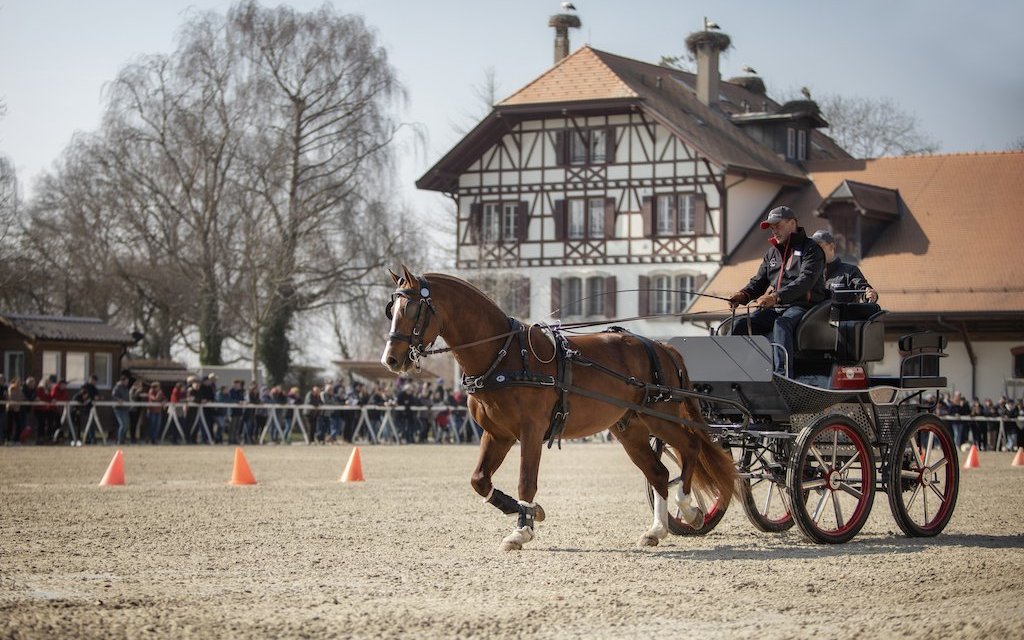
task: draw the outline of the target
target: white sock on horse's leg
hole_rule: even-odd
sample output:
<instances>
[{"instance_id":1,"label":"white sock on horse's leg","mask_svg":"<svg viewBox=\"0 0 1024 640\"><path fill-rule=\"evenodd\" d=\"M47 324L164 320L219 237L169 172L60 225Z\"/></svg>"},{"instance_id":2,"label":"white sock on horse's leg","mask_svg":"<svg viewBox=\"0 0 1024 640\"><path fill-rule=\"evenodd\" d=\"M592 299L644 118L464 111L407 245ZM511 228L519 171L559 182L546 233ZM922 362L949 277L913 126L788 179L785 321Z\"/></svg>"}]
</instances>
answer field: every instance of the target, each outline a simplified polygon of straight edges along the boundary
<instances>
[{"instance_id":1,"label":"white sock on horse's leg","mask_svg":"<svg viewBox=\"0 0 1024 640\"><path fill-rule=\"evenodd\" d=\"M665 538L668 534L668 518L667 501L656 490L654 493L654 519L650 529L645 536L660 539Z\"/></svg>"},{"instance_id":2,"label":"white sock on horse's leg","mask_svg":"<svg viewBox=\"0 0 1024 640\"><path fill-rule=\"evenodd\" d=\"M698 505L693 504L692 495L684 492L682 483L678 484L675 499L679 512L679 517L685 522L692 527L702 527L705 514Z\"/></svg>"}]
</instances>

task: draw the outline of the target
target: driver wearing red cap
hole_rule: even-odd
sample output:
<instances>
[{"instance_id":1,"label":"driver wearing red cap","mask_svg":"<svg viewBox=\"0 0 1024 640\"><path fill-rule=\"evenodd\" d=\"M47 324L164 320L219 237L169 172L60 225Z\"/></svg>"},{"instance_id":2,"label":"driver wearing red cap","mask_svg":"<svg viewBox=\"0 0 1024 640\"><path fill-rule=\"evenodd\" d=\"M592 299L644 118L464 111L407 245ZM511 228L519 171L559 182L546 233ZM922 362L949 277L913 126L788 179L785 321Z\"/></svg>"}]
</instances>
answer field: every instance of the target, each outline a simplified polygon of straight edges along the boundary
<instances>
[{"instance_id":1,"label":"driver wearing red cap","mask_svg":"<svg viewBox=\"0 0 1024 640\"><path fill-rule=\"evenodd\" d=\"M749 315L738 319L733 328L732 335L745 335L749 333L769 336L777 347L773 349L776 374L791 375L793 362L794 332L801 317L814 305L828 298L824 280L825 256L818 244L807 236L790 207L782 206L772 209L759 227L770 230L770 246L757 272L745 287L729 298L731 308L753 302L758 308Z\"/></svg>"}]
</instances>

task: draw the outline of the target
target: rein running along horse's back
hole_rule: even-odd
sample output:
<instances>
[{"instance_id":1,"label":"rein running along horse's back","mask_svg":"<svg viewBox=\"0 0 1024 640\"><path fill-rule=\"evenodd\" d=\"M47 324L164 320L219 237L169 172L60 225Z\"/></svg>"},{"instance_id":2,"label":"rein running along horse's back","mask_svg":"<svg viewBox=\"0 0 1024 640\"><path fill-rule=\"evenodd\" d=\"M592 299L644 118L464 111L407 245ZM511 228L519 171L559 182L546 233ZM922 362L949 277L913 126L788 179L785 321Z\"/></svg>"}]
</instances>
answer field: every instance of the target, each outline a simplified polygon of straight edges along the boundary
<instances>
[{"instance_id":1,"label":"rein running along horse's back","mask_svg":"<svg viewBox=\"0 0 1024 640\"><path fill-rule=\"evenodd\" d=\"M535 523L544 520L544 510L534 502L540 460L545 440L582 438L616 426L615 436L654 489L654 522L638 541L641 546L654 546L668 534L668 499L675 501L681 519L697 527L705 515L692 499L692 489L719 495L723 510L736 488L736 471L730 454L709 439L696 399L670 391L690 388L681 355L672 347L614 328L603 332L567 338L560 330L537 325L527 326L506 314L476 287L460 279L442 274L413 275L405 266L402 277L391 272L396 288L386 312L391 321L391 331L380 361L393 373L405 372L428 354L438 337L444 339L464 373L463 386L469 394L469 412L483 430L478 462L470 480L475 491L504 513L518 516L517 526L503 541L502 548L515 551L534 538ZM517 501L494 487L491 479L516 441L521 442L521 460ZM669 472L649 442L653 435L677 452L683 475L672 498L668 496Z\"/></svg>"}]
</instances>

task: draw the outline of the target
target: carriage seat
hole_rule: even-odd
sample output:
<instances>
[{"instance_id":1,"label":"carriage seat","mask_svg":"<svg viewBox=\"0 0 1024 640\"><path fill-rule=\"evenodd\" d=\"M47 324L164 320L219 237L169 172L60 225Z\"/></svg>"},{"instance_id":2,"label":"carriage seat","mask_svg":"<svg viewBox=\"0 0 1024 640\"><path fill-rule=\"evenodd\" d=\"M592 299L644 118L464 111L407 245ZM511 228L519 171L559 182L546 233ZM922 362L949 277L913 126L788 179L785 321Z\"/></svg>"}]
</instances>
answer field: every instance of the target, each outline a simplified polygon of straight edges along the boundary
<instances>
[{"instance_id":1,"label":"carriage seat","mask_svg":"<svg viewBox=\"0 0 1024 640\"><path fill-rule=\"evenodd\" d=\"M902 336L898 342L901 358L900 373L899 377L872 377L872 384L898 386L905 388L941 388L946 386L947 382L946 378L940 374L940 359L947 356L944 351L948 343L945 335L928 332L918 332Z\"/></svg>"},{"instance_id":2,"label":"carriage seat","mask_svg":"<svg viewBox=\"0 0 1024 640\"><path fill-rule=\"evenodd\" d=\"M801 359L832 360L842 363L857 363L879 361L884 357L884 325L879 321L885 313L877 304L826 300L811 308L801 319L795 333L796 356Z\"/></svg>"}]
</instances>

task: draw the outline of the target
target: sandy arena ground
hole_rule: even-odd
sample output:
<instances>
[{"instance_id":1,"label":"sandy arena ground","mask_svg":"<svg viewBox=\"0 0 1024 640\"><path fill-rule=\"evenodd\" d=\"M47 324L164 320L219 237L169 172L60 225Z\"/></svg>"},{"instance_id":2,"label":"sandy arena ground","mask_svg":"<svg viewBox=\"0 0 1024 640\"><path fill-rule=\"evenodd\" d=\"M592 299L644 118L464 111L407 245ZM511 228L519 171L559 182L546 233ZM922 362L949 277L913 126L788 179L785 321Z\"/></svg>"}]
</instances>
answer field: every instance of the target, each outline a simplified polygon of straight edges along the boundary
<instances>
[{"instance_id":1,"label":"sandy arena ground","mask_svg":"<svg viewBox=\"0 0 1024 640\"><path fill-rule=\"evenodd\" d=\"M899 534L884 496L878 496L866 529L848 545L821 546L803 542L798 533L764 534L751 526L737 502L712 534L694 538L671 537L656 549L633 546L650 521L641 477L616 444L573 443L544 453L538 499L548 512L537 539L520 553L499 553L498 544L514 523L474 495L468 483L477 449L467 446L385 446L361 448L366 483L338 484L350 447L250 447L245 451L259 485L229 487L232 447L126 447L126 487L97 488L114 448L0 448L0 638L408 637L765 638L814 637L1009 638L1024 635L1024 468L1010 467L1010 453L982 453L980 469L963 472L958 508L945 533L935 539L909 539ZM514 494L519 457L514 449L495 484Z\"/></svg>"}]
</instances>

